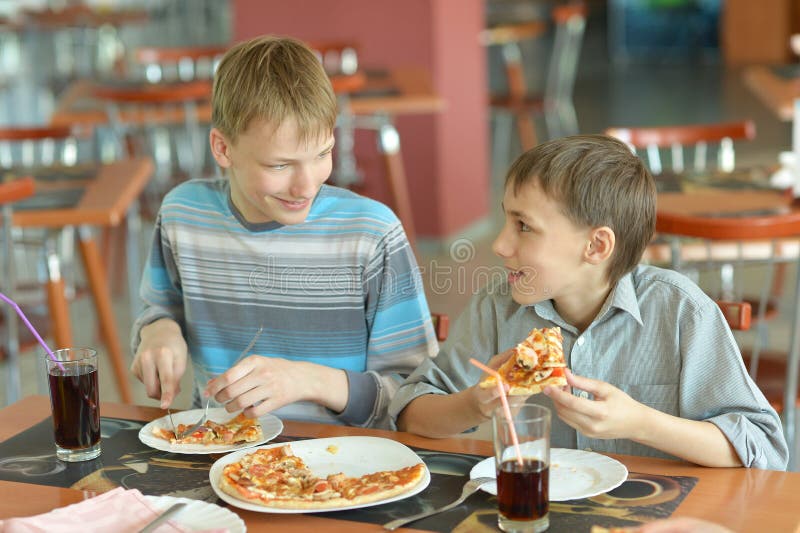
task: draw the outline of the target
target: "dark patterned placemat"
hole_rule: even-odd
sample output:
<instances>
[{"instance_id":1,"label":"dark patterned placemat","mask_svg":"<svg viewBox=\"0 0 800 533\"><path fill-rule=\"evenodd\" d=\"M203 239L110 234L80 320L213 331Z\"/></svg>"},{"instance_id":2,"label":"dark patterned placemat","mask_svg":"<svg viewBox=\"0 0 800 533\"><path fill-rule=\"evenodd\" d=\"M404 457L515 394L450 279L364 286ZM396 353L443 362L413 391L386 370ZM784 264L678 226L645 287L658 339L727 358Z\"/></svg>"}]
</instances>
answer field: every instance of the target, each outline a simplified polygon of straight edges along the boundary
<instances>
[{"instance_id":1,"label":"dark patterned placemat","mask_svg":"<svg viewBox=\"0 0 800 533\"><path fill-rule=\"evenodd\" d=\"M97 459L80 463L64 463L56 459L53 447L52 421L47 419L0 444L0 479L61 487L70 487L103 492L119 486L138 489L146 494L180 496L216 502L217 498L209 484L208 471L219 455L183 455L154 450L141 443L137 437L143 422L103 417L101 421L103 453ZM670 516L697 482L697 478L630 473L627 481L608 493L586 499L550 503L550 533L589 531L591 525L628 526ZM419 494L388 505L378 505L355 510L322 513L318 516L378 524L447 504L460 493L472 467L485 457L413 448L431 471L431 485ZM415 529L434 531L496 531L496 497L480 491L452 510L412 523ZM272 442L288 442L300 439L282 434Z\"/></svg>"}]
</instances>

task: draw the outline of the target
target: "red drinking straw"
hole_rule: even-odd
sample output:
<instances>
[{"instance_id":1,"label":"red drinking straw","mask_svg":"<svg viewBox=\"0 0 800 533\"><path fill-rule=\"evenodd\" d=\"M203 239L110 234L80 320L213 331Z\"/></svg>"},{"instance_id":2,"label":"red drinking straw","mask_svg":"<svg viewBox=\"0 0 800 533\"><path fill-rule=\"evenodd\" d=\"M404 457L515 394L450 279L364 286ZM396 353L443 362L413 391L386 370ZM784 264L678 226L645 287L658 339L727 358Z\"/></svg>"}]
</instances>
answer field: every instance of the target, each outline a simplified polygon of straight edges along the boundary
<instances>
[{"instance_id":1,"label":"red drinking straw","mask_svg":"<svg viewBox=\"0 0 800 533\"><path fill-rule=\"evenodd\" d=\"M505 390L503 386L503 380L497 371L481 363L474 358L470 358L469 362L485 372L495 377L505 417L508 423L513 445L515 449L518 465L523 466L523 461L519 444L512 417L508 403Z\"/></svg>"},{"instance_id":2,"label":"red drinking straw","mask_svg":"<svg viewBox=\"0 0 800 533\"><path fill-rule=\"evenodd\" d=\"M13 301L1 292L0 293L0 298L8 304L13 307L28 329L34 336L42 347L43 347L52 360L56 362L61 370L65 369L63 366L58 360L51 350L47 345L21 309L18 304Z\"/></svg>"}]
</instances>

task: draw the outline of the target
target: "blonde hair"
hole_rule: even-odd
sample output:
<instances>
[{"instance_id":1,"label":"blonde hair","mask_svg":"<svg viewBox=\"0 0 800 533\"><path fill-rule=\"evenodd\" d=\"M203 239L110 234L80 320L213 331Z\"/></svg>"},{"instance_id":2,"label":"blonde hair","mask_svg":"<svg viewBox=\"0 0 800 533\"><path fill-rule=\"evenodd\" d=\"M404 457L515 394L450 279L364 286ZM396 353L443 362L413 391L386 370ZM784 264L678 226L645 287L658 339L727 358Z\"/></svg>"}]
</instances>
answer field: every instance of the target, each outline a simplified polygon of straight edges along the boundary
<instances>
[{"instance_id":1,"label":"blonde hair","mask_svg":"<svg viewBox=\"0 0 800 533\"><path fill-rule=\"evenodd\" d=\"M295 119L301 140L320 137L333 131L337 114L337 103L331 84L319 60L308 46L298 40L286 37L262 36L234 45L223 57L214 76L212 99L212 122L232 143L256 120L263 120L277 128L287 119Z\"/></svg>"},{"instance_id":2,"label":"blonde hair","mask_svg":"<svg viewBox=\"0 0 800 533\"><path fill-rule=\"evenodd\" d=\"M546 195L560 205L562 213L575 224L582 227L608 226L615 232L616 243L607 272L607 279L613 285L638 264L655 231L656 205L656 186L654 178L639 158L623 143L616 139L601 135L581 135L558 139L541 144L522 154L512 165L506 177L505 186L512 187L515 194L525 185L536 181Z\"/></svg>"}]
</instances>

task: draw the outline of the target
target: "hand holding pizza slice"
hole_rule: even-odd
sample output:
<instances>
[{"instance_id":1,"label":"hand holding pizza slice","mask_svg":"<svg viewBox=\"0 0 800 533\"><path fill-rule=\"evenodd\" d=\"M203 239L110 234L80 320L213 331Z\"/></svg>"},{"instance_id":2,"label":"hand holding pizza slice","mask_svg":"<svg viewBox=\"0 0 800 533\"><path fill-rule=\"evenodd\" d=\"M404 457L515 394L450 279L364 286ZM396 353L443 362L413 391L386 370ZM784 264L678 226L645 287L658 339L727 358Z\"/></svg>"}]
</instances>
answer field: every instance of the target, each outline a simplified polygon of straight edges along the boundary
<instances>
[{"instance_id":1,"label":"hand holding pizza slice","mask_svg":"<svg viewBox=\"0 0 800 533\"><path fill-rule=\"evenodd\" d=\"M567 382L564 371L566 365L563 349L563 338L559 327L549 328L533 329L525 340L521 342L514 348L511 357L502 365L497 370L503 380L508 386L508 396L523 396L541 393L545 386L551 385L559 387L566 386ZM478 383L481 388L496 387L496 380L494 376L489 376Z\"/></svg>"}]
</instances>

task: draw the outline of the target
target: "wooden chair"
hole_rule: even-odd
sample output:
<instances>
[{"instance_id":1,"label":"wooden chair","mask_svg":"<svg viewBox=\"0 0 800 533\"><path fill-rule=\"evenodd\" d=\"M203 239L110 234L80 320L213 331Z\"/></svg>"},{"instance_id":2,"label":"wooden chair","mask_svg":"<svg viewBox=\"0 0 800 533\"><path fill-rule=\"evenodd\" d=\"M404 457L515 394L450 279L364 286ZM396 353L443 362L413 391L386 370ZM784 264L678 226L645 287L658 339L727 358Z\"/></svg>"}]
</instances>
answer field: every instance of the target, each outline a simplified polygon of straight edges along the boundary
<instances>
[{"instance_id":1,"label":"wooden chair","mask_svg":"<svg viewBox=\"0 0 800 533\"><path fill-rule=\"evenodd\" d=\"M16 268L13 251L12 229L13 225L11 204L31 196L35 193L35 186L32 178L28 177L9 181L0 181L0 207L2 207L2 253L5 263L2 267L3 276L0 280L0 290L15 303ZM31 345L31 339L36 342L32 335L28 334L25 338L20 339L16 311L3 302L2 320L0 324L0 339L4 340L0 346L0 358L5 357L8 365L6 387L6 404L15 403L21 396L21 381L19 369L19 353L21 349L28 349ZM33 327L42 327L41 323Z\"/></svg>"},{"instance_id":2,"label":"wooden chair","mask_svg":"<svg viewBox=\"0 0 800 533\"><path fill-rule=\"evenodd\" d=\"M544 115L549 139L578 133L578 128L572 98L578 60L586 22L587 9L583 1L554 6L551 14L555 31L551 55L548 64L544 90L541 94L533 94L528 86L524 59L520 43L534 39L541 39L549 34L549 25L542 20L500 25L484 30L479 37L485 46L502 46L502 59L508 87L507 93L502 95L491 95L490 102L492 109L501 113L497 116L513 117L516 122L520 145L523 151L535 146L538 141L533 115ZM509 142L503 138L511 128L511 122L496 127L493 143L495 150L508 150ZM509 155L505 152L501 160Z\"/></svg>"},{"instance_id":3,"label":"wooden chair","mask_svg":"<svg viewBox=\"0 0 800 533\"><path fill-rule=\"evenodd\" d=\"M214 174L216 168L207 149L207 141L210 125L201 121L198 114L198 105L211 99L211 80L196 80L187 82L150 84L143 83L105 84L95 86L92 93L95 97L105 102L109 125L113 134L118 155L126 157L150 156L155 162L155 174L143 196L145 212L154 214L157 210L163 195L177 183L186 179L195 179Z\"/></svg>"},{"instance_id":4,"label":"wooden chair","mask_svg":"<svg viewBox=\"0 0 800 533\"><path fill-rule=\"evenodd\" d=\"M354 153L354 140L356 130L361 129L375 132L377 140L377 147L384 164L386 182L389 193L389 205L394 210L402 224L412 248L416 248L416 234L409 190L402 157L400 135L389 115L369 116L355 116L350 109L350 100L353 94L365 88L368 78L358 67L358 46L348 42L313 42L308 45L316 52L330 78L334 91L339 99L339 112L336 131L337 140L333 176L334 184L358 190L363 179L358 170Z\"/></svg>"},{"instance_id":5,"label":"wooden chair","mask_svg":"<svg viewBox=\"0 0 800 533\"><path fill-rule=\"evenodd\" d=\"M142 80L155 84L162 83L186 82L196 80L211 80L222 57L228 49L228 45L214 45L210 46L184 47L161 47L149 46L137 48L132 51L132 57L121 67L126 78Z\"/></svg>"},{"instance_id":6,"label":"wooden chair","mask_svg":"<svg viewBox=\"0 0 800 533\"><path fill-rule=\"evenodd\" d=\"M98 313L100 332L105 341L123 401L130 403L133 397L127 378L127 366L118 339L106 273L90 227L67 227L59 232L38 228L16 228L9 223L4 225L15 235L14 253L8 255L15 261L29 248L35 252L22 256L20 274L27 274L28 278L15 280L14 289L29 288L38 292L44 287L45 297L27 298L19 301L32 316L34 324L48 326L41 329L52 334L54 349L74 346L70 324L69 299L82 292L73 276L74 250L76 242L87 274L85 281ZM91 130L84 127L30 127L0 129L0 162L4 171L12 173L24 172L27 167L45 183L31 202L37 201L50 207L70 202L71 191L84 192L80 187L69 189L70 181L62 179L72 173L79 177L82 163L95 164L94 150L84 145L83 141L89 141ZM23 346L31 344L24 331L21 336ZM37 205L29 203L19 208L34 209ZM46 272L44 279L29 274Z\"/></svg>"},{"instance_id":7,"label":"wooden chair","mask_svg":"<svg viewBox=\"0 0 800 533\"><path fill-rule=\"evenodd\" d=\"M643 156L657 179L668 174L677 183L683 173L694 174L711 173L718 177L735 171L735 141L754 140L757 129L752 121L745 120L736 122L655 127L624 127L607 129L605 133L621 140L630 146L633 151ZM743 263L744 257L736 257L734 262L712 260L714 236L704 243L708 257L707 261L690 263L681 258L684 242L674 234L670 237L672 250L671 257L672 267L676 269L719 268L720 282L719 296L723 298L741 298L750 303L757 311L756 321L758 332L753 349L753 361L757 369L760 349L767 341L767 321L777 317L785 275L785 265L767 262L769 273L764 287L769 289L758 295L744 296L736 293L734 274L737 263ZM691 165L686 164L691 158Z\"/></svg>"},{"instance_id":8,"label":"wooden chair","mask_svg":"<svg viewBox=\"0 0 800 533\"><path fill-rule=\"evenodd\" d=\"M662 162L662 151L669 149L671 156L671 172L681 173L687 170L685 162L688 152L693 154L692 170L698 172L705 171L712 168L722 172L732 172L735 167L735 156L734 141L753 140L756 134L755 124L749 120L735 122L711 124L697 124L657 127L618 127L606 129L606 134L624 141L636 152L644 151L648 165L654 175L660 175L666 169ZM713 168L709 163L713 158L717 161Z\"/></svg>"},{"instance_id":9,"label":"wooden chair","mask_svg":"<svg viewBox=\"0 0 800 533\"><path fill-rule=\"evenodd\" d=\"M734 217L713 217L689 214L658 212L656 231L668 235L704 239L708 239L715 242L737 242L755 240L773 240L800 236L800 209L795 208L781 213ZM787 392L785 383L789 383L785 361L766 359L759 361L759 355L755 346L749 358L745 356L751 375L772 405L779 411L783 411ZM765 308L761 307L755 320L764 322ZM762 290L762 298L772 282L768 278ZM753 306L750 301L735 298L744 305ZM796 405L800 405L800 398L796 398ZM726 312L730 325L731 320ZM795 378L794 383L795 389L797 382ZM796 306L799 302L791 302ZM733 329L746 329L741 327Z\"/></svg>"},{"instance_id":10,"label":"wooden chair","mask_svg":"<svg viewBox=\"0 0 800 533\"><path fill-rule=\"evenodd\" d=\"M446 340L449 334L449 316L445 314L436 313L432 313L431 315L434 331L436 335L438 341L442 342Z\"/></svg>"}]
</instances>

